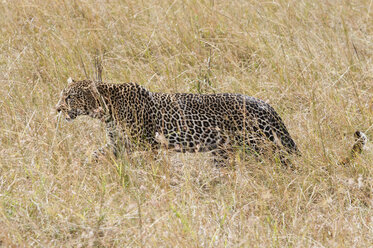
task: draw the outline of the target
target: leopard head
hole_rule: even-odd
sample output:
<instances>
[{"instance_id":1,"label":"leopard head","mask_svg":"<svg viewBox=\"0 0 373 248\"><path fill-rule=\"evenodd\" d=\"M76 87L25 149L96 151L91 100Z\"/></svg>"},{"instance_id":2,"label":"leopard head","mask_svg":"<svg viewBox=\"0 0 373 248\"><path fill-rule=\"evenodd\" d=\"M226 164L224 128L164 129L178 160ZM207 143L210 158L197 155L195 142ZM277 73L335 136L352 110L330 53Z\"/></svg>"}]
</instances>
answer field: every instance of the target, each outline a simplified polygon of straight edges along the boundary
<instances>
[{"instance_id":1,"label":"leopard head","mask_svg":"<svg viewBox=\"0 0 373 248\"><path fill-rule=\"evenodd\" d=\"M90 81L75 81L69 78L67 88L63 89L60 95L60 98L56 106L56 109L58 113L62 112L64 114L67 121L70 121L81 115L88 115L95 118L99 118L102 114L103 110L100 106L98 98L96 93L97 89L94 82Z\"/></svg>"}]
</instances>

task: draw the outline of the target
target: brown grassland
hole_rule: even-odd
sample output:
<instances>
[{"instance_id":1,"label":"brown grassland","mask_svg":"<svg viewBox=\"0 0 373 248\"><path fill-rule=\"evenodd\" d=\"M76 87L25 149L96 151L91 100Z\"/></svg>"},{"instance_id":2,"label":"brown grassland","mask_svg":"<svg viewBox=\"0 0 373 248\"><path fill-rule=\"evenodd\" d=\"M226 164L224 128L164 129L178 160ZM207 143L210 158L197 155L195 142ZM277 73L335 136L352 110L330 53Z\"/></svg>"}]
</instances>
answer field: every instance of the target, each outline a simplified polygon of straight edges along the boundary
<instances>
[{"instance_id":1,"label":"brown grassland","mask_svg":"<svg viewBox=\"0 0 373 248\"><path fill-rule=\"evenodd\" d=\"M1 0L0 8L0 246L11 247L369 247L373 246L373 156L371 143L355 162L344 166L338 165L338 161L347 155L352 145L354 130L365 131L369 139L373 134L373 4L372 0L236 1L208 0L123 0L77 0L53 1L31 0ZM185 154L161 150L156 157L145 152L137 152L126 158L118 160L106 158L95 164L84 165L84 161L91 152L106 142L103 125L85 116L69 123L58 118L54 107L69 76L75 79L97 78L95 61L102 61L103 81L117 83L134 81L156 92L189 92L194 93L235 92L257 97L270 103L282 117L302 153L301 157L293 157L294 170L287 169L271 160L237 156L234 166L215 168L209 153Z\"/></svg>"}]
</instances>

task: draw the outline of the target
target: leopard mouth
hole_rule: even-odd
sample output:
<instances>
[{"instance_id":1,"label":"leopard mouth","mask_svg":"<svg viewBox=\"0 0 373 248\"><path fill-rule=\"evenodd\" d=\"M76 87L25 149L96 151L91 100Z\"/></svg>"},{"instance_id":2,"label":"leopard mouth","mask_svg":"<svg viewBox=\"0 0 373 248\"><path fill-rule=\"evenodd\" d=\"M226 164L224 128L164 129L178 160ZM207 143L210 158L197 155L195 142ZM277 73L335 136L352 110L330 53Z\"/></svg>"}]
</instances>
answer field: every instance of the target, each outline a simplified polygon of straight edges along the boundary
<instances>
[{"instance_id":1,"label":"leopard mouth","mask_svg":"<svg viewBox=\"0 0 373 248\"><path fill-rule=\"evenodd\" d=\"M71 121L75 119L76 119L77 115L74 111L69 111L65 112L65 117L66 121L70 122Z\"/></svg>"},{"instance_id":2,"label":"leopard mouth","mask_svg":"<svg viewBox=\"0 0 373 248\"><path fill-rule=\"evenodd\" d=\"M65 120L69 122L75 119L77 116L74 112L70 111L59 111L58 114L60 115L62 114L65 118Z\"/></svg>"}]
</instances>

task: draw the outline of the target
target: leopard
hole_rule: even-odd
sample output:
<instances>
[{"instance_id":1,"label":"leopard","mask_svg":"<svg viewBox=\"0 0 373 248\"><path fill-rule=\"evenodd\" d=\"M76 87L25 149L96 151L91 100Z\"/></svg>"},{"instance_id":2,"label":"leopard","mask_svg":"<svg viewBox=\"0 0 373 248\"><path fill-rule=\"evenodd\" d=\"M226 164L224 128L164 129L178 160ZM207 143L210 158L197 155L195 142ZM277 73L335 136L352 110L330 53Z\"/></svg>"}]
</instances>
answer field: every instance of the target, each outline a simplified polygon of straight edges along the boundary
<instances>
[{"instance_id":1,"label":"leopard","mask_svg":"<svg viewBox=\"0 0 373 248\"><path fill-rule=\"evenodd\" d=\"M124 153L130 153L137 149L146 149L155 150L164 148L178 152L206 152L211 151L214 157L214 163L218 165L225 165L234 151L242 148L245 153L253 154L257 157L269 154L286 166L289 162L289 155L301 155L300 151L292 138L280 116L271 105L257 98L237 93L196 94L192 93L169 93L153 92L136 83L105 83L101 81L89 80L74 80L69 77L67 86L62 90L56 109L58 113L63 113L67 121L71 121L80 116L89 116L104 123L108 142L105 146L100 148L92 154L95 159L109 152L117 158Z\"/></svg>"}]
</instances>

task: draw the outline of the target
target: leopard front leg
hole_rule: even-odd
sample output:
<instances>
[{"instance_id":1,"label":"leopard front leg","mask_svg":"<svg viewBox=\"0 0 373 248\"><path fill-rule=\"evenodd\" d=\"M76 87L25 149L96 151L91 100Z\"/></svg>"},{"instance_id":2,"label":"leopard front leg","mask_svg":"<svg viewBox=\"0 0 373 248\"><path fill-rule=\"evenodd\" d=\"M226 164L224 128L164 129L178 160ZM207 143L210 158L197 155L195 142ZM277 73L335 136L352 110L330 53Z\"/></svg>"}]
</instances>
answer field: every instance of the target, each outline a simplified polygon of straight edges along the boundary
<instances>
[{"instance_id":1,"label":"leopard front leg","mask_svg":"<svg viewBox=\"0 0 373 248\"><path fill-rule=\"evenodd\" d=\"M120 135L118 129L117 131L117 126L114 121L110 121L105 123L105 127L107 139L108 140L107 144L94 151L92 154L91 159L92 160L97 162L99 158L99 157L104 156L111 154L112 154L117 158L119 153L118 142L119 144L119 139Z\"/></svg>"},{"instance_id":2,"label":"leopard front leg","mask_svg":"<svg viewBox=\"0 0 373 248\"><path fill-rule=\"evenodd\" d=\"M98 160L101 156L105 156L113 151L113 149L111 145L109 144L107 144L99 148L93 152L91 157L93 161L97 162ZM115 153L114 154L115 156Z\"/></svg>"},{"instance_id":3,"label":"leopard front leg","mask_svg":"<svg viewBox=\"0 0 373 248\"><path fill-rule=\"evenodd\" d=\"M118 149L119 135L120 137L119 131L115 122L113 121L111 121L106 123L106 128L105 126L106 132L106 134L108 141L109 142L105 145L106 149L112 152L116 158L118 157L119 147Z\"/></svg>"},{"instance_id":4,"label":"leopard front leg","mask_svg":"<svg viewBox=\"0 0 373 248\"><path fill-rule=\"evenodd\" d=\"M108 142L106 145L100 148L94 152L94 157L95 155L96 159L101 155L106 155L109 153L113 154L116 158L118 158L124 154L128 154L132 152L132 147L133 149L132 143L129 137L125 131L113 121L111 121L106 123L106 134Z\"/></svg>"}]
</instances>

